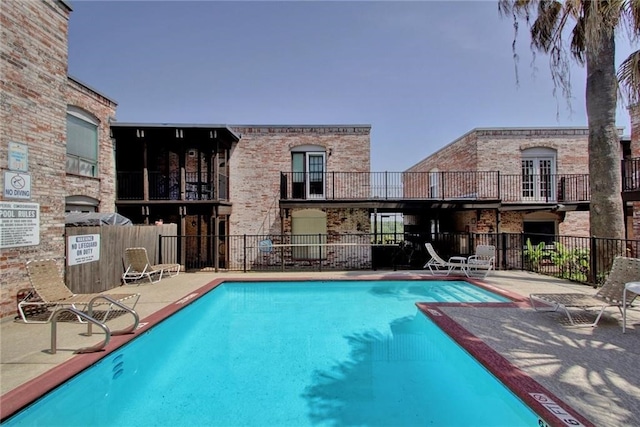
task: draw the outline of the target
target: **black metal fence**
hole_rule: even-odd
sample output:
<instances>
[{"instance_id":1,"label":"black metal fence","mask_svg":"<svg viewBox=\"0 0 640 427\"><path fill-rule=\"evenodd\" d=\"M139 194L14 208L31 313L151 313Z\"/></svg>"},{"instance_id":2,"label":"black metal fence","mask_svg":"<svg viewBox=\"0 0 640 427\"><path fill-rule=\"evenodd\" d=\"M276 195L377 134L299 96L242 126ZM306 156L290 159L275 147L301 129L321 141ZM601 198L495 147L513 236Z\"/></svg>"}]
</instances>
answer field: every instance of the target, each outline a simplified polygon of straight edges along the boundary
<instances>
[{"instance_id":1,"label":"black metal fence","mask_svg":"<svg viewBox=\"0 0 640 427\"><path fill-rule=\"evenodd\" d=\"M393 235L395 240L375 234L261 235L195 236L160 236L161 247L166 244L174 244L178 247L180 260L187 270L262 271L305 271L403 269L422 269L428 258L424 244L429 241L441 256L446 259L452 256L471 256L478 244L489 244L497 247L496 268L504 270L526 270L588 284L602 283L614 257L618 255L636 257L640 256L640 240L609 239L539 234L507 233L480 234L476 233L399 233Z\"/></svg>"}]
</instances>

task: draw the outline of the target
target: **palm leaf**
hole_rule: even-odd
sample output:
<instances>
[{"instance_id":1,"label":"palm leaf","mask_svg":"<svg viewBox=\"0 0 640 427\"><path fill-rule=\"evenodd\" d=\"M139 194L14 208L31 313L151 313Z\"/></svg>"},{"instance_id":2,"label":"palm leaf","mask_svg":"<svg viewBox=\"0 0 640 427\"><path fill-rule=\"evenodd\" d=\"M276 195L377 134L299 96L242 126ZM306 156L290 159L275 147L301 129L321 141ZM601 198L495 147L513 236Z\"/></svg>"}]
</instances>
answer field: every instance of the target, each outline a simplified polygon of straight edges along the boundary
<instances>
[{"instance_id":1,"label":"palm leaf","mask_svg":"<svg viewBox=\"0 0 640 427\"><path fill-rule=\"evenodd\" d=\"M620 64L617 75L620 91L623 97L627 100L630 105L640 102L640 50L634 52Z\"/></svg>"}]
</instances>

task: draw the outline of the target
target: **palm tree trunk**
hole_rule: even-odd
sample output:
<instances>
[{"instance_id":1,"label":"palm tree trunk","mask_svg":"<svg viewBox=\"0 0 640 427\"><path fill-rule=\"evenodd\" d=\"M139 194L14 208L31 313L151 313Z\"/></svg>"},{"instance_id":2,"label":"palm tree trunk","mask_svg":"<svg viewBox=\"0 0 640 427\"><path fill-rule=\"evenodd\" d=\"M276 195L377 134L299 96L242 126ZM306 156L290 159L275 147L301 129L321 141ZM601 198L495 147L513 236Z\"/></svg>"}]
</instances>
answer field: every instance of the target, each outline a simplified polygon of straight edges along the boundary
<instances>
[{"instance_id":1,"label":"palm tree trunk","mask_svg":"<svg viewBox=\"0 0 640 427\"><path fill-rule=\"evenodd\" d=\"M586 84L586 103L589 128L589 169L591 192L590 215L590 232L592 236L604 238L625 238L624 213L621 195L621 150L619 137L616 126L617 85L615 67L615 44L613 32L603 31L600 37L599 50L587 49L586 56L587 79Z\"/></svg>"}]
</instances>

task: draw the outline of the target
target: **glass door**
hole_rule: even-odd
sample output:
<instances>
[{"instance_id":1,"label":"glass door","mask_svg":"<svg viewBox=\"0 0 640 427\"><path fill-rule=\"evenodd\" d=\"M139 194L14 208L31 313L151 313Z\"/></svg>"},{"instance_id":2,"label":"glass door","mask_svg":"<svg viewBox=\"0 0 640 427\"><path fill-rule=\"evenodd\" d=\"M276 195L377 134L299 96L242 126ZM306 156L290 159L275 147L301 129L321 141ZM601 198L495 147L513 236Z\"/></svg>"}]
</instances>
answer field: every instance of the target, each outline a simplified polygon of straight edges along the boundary
<instances>
[{"instance_id":1,"label":"glass door","mask_svg":"<svg viewBox=\"0 0 640 427\"><path fill-rule=\"evenodd\" d=\"M556 200L555 190L554 158L532 158L522 160L522 194L523 200L546 202Z\"/></svg>"},{"instance_id":2,"label":"glass door","mask_svg":"<svg viewBox=\"0 0 640 427\"><path fill-rule=\"evenodd\" d=\"M307 198L325 198L325 153L307 153Z\"/></svg>"}]
</instances>

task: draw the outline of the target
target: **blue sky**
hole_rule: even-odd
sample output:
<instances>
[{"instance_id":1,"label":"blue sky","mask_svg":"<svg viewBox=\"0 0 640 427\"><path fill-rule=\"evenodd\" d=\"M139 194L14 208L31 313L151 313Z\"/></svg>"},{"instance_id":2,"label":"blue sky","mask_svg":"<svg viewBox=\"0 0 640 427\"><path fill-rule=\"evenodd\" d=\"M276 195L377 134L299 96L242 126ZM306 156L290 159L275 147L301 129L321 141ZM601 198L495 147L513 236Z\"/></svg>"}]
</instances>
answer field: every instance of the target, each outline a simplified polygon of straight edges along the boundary
<instances>
[{"instance_id":1,"label":"blue sky","mask_svg":"<svg viewBox=\"0 0 640 427\"><path fill-rule=\"evenodd\" d=\"M499 15L496 1L416 1L412 2L272 1L73 1L69 29L69 74L118 102L117 119L124 122L243 124L371 124L371 171L402 171L475 127L586 126L584 90L584 69L572 68L573 97L570 109L562 96L554 97L547 57L539 54L533 63L527 34L522 34L517 43L519 84L511 48L513 37L512 23ZM618 125L630 133L628 112L622 104L618 109ZM618 44L618 63L633 50L622 36Z\"/></svg>"}]
</instances>

